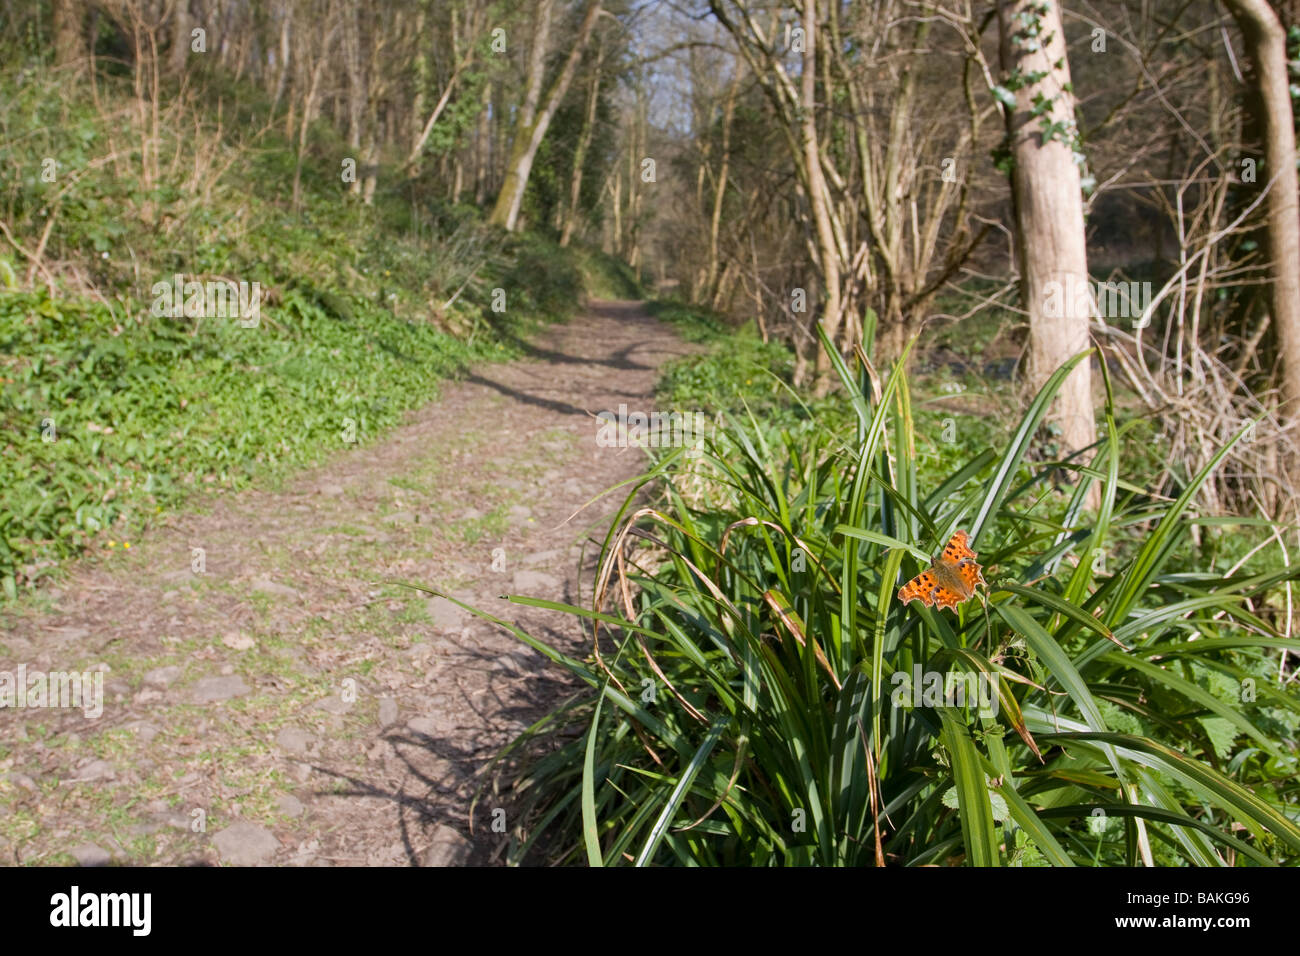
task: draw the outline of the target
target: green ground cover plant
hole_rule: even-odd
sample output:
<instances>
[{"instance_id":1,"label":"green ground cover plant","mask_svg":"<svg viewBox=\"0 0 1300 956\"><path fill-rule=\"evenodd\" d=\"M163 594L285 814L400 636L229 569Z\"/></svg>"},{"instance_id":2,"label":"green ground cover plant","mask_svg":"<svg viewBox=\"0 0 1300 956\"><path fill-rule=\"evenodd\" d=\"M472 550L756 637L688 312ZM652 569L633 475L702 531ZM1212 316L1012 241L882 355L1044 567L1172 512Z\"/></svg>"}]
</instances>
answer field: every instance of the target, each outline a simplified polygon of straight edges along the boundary
<instances>
[{"instance_id":1,"label":"green ground cover plant","mask_svg":"<svg viewBox=\"0 0 1300 956\"><path fill-rule=\"evenodd\" d=\"M0 600L12 600L87 548L121 546L200 487L239 488L259 475L274 480L352 444L372 441L471 364L519 355L518 342L540 323L565 320L592 294L635 279L594 251L561 248L547 237L488 229L476 208L451 205L391 176L369 207L349 195L333 161L345 145L328 124L313 125L300 172L294 143L267 121L273 110L262 91L209 76L202 93L179 93L167 108L179 121L159 126L154 159L122 147L113 106L125 104L129 82L101 77L98 97L74 97L40 70L0 77L0 163L20 172L0 186L0 218L23 249L43 251L30 263L5 246L0 260ZM231 317L158 315L155 285L183 281L229 280L257 285L260 317L254 328ZM297 176L302 186L295 209L284 187ZM202 96L222 100L223 110L201 110Z\"/></svg>"}]
</instances>

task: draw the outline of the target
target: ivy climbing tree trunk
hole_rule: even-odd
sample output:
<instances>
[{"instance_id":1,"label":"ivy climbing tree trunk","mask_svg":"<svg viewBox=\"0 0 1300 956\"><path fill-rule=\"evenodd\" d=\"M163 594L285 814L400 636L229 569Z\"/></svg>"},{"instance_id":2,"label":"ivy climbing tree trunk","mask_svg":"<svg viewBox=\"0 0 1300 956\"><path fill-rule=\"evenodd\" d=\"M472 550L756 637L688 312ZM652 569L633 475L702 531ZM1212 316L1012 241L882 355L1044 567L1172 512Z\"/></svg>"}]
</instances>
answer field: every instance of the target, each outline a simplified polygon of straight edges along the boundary
<instances>
[{"instance_id":1,"label":"ivy climbing tree trunk","mask_svg":"<svg viewBox=\"0 0 1300 956\"><path fill-rule=\"evenodd\" d=\"M1014 106L1007 95L1008 135L1014 168L1011 176L1023 305L1029 316L1030 333L1027 372L1029 383L1036 391L1066 360L1088 347L1091 316L1080 171L1075 159L1078 142L1064 32L1057 0L1002 0L998 6L1001 57L1006 89L1014 92ZM1092 444L1096 436L1089 361L1076 365L1059 392L1049 418L1060 426L1065 449L1072 452Z\"/></svg>"},{"instance_id":2,"label":"ivy climbing tree trunk","mask_svg":"<svg viewBox=\"0 0 1300 956\"><path fill-rule=\"evenodd\" d=\"M559 74L548 89L544 98L537 97L542 85L550 27L549 22L552 3L546 0L539 7L538 22L529 64L528 94L515 131L506 168L505 178L489 221L510 231L515 230L531 170L538 149L573 77L578 62L584 51L602 7L602 0L590 0L576 37Z\"/></svg>"}]
</instances>

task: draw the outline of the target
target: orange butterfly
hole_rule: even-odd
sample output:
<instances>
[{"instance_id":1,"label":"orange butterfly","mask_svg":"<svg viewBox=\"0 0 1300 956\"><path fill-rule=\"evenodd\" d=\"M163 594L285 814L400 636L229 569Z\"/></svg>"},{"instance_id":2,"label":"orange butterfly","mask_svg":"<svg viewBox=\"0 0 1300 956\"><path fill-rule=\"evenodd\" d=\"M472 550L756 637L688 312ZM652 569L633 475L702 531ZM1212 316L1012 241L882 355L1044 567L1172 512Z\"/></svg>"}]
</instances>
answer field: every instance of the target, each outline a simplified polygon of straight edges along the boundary
<instances>
[{"instance_id":1,"label":"orange butterfly","mask_svg":"<svg viewBox=\"0 0 1300 956\"><path fill-rule=\"evenodd\" d=\"M927 607L933 606L954 608L972 596L977 584L985 584L980 565L974 560L978 555L968 547L969 535L964 531L957 531L930 568L918 575L899 590L897 599L905 604L918 599Z\"/></svg>"}]
</instances>

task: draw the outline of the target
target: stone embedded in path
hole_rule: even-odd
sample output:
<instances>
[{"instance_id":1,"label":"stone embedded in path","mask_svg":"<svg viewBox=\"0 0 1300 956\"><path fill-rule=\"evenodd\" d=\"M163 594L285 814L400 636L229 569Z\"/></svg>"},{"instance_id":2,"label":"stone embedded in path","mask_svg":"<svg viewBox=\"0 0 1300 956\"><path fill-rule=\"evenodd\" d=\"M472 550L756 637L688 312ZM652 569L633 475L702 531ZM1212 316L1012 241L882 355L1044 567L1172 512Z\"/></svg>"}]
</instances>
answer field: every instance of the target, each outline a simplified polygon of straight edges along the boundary
<instances>
[{"instance_id":1,"label":"stone embedded in path","mask_svg":"<svg viewBox=\"0 0 1300 956\"><path fill-rule=\"evenodd\" d=\"M279 842L271 832L260 826L246 822L240 822L232 825L214 835L213 841L223 862L233 865L250 866L266 861L280 848Z\"/></svg>"},{"instance_id":2,"label":"stone embedded in path","mask_svg":"<svg viewBox=\"0 0 1300 956\"><path fill-rule=\"evenodd\" d=\"M172 665L152 669L143 676L143 682L148 686L165 689L181 677L183 671L180 666Z\"/></svg>"},{"instance_id":3,"label":"stone embedded in path","mask_svg":"<svg viewBox=\"0 0 1300 956\"><path fill-rule=\"evenodd\" d=\"M302 755L308 754L318 746L318 739L312 734L305 730L295 727L286 727L281 730L276 738L276 745L282 749L290 753Z\"/></svg>"},{"instance_id":4,"label":"stone embedded in path","mask_svg":"<svg viewBox=\"0 0 1300 956\"><path fill-rule=\"evenodd\" d=\"M339 716L346 714L351 710L352 704L343 700L339 694L334 694L321 699L312 705L312 709L321 710L334 715Z\"/></svg>"},{"instance_id":5,"label":"stone embedded in path","mask_svg":"<svg viewBox=\"0 0 1300 956\"><path fill-rule=\"evenodd\" d=\"M300 800L292 794L283 793L278 796L276 807L279 813L292 818L300 816L303 812L304 806Z\"/></svg>"},{"instance_id":6,"label":"stone embedded in path","mask_svg":"<svg viewBox=\"0 0 1300 956\"><path fill-rule=\"evenodd\" d=\"M73 848L68 851L81 867L99 867L106 866L110 863L112 858L109 851L93 843L86 843Z\"/></svg>"},{"instance_id":7,"label":"stone embedded in path","mask_svg":"<svg viewBox=\"0 0 1300 956\"><path fill-rule=\"evenodd\" d=\"M210 703L229 699L249 693L250 689L239 675L223 677L205 677L196 682L191 692L192 702L198 704Z\"/></svg>"},{"instance_id":8,"label":"stone embedded in path","mask_svg":"<svg viewBox=\"0 0 1300 956\"><path fill-rule=\"evenodd\" d=\"M318 489L318 493L327 497L337 497L344 494L344 489L341 485L333 484L321 484Z\"/></svg>"}]
</instances>

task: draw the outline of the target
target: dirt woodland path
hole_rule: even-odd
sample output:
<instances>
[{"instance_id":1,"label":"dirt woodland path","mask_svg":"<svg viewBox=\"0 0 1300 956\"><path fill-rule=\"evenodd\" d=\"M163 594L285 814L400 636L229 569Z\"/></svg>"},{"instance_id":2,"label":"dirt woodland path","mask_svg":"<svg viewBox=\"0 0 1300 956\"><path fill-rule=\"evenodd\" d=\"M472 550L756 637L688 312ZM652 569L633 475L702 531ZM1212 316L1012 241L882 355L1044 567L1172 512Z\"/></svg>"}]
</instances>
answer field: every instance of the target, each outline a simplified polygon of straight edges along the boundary
<instances>
[{"instance_id":1,"label":"dirt woodland path","mask_svg":"<svg viewBox=\"0 0 1300 956\"><path fill-rule=\"evenodd\" d=\"M142 539L74 566L42 605L9 617L0 638L0 671L105 669L102 716L92 720L75 708L0 710L0 863L386 865L489 864L500 860L505 837L492 829L492 800L478 806L471 837L467 808L488 760L570 686L543 656L449 602L393 585L400 579L442 588L582 657L585 642L574 618L501 602L498 595L514 593L578 603L588 598L598 544L623 494L610 495L566 522L592 496L645 468L643 451L597 446L595 413L604 409L651 407L657 367L691 349L634 302L593 302L584 315L541 332L526 359L478 368L381 440L340 453L274 491L252 490L215 496L204 508L179 512ZM204 574L193 571L194 548L203 548Z\"/></svg>"}]
</instances>

